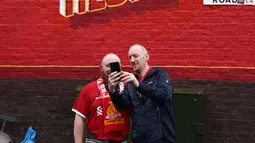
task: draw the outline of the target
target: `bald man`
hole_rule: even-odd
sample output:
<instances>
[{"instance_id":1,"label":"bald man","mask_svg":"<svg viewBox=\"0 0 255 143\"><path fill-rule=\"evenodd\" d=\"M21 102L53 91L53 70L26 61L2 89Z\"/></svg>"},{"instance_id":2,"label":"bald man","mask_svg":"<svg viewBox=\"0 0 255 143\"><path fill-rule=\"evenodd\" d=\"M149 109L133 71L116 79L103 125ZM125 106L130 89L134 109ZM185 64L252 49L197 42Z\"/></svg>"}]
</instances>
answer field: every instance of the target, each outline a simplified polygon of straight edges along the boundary
<instances>
[{"instance_id":1,"label":"bald man","mask_svg":"<svg viewBox=\"0 0 255 143\"><path fill-rule=\"evenodd\" d=\"M148 52L144 46L136 44L131 46L128 53L128 56L133 69L136 74L135 75L131 73L127 72L118 73L114 72L109 75L109 82L108 86L111 99L115 106L119 111L124 110L131 108L132 126L132 143L176 143L175 131L175 127L173 118L173 114L172 107L173 109L172 96L172 89L171 82L168 78L168 74L163 70L159 68L153 68L148 65L149 57ZM128 83L122 93L117 92L119 81Z\"/></svg>"},{"instance_id":2,"label":"bald man","mask_svg":"<svg viewBox=\"0 0 255 143\"><path fill-rule=\"evenodd\" d=\"M87 119L87 134L85 142L88 143L102 143L106 142L111 143L128 143L127 136L129 132L129 116L130 116L128 111L118 111L114 106L109 96L108 91L106 88L108 83L108 76L111 72L110 66L109 66L111 62L121 62L118 56L112 53L111 53L104 56L100 65L101 73L101 77L97 80L92 82L85 86L81 92L76 100L72 110L75 114L74 125L74 137L75 143L82 143L84 139L84 119ZM119 83L119 87L123 87L123 82Z\"/></svg>"}]
</instances>

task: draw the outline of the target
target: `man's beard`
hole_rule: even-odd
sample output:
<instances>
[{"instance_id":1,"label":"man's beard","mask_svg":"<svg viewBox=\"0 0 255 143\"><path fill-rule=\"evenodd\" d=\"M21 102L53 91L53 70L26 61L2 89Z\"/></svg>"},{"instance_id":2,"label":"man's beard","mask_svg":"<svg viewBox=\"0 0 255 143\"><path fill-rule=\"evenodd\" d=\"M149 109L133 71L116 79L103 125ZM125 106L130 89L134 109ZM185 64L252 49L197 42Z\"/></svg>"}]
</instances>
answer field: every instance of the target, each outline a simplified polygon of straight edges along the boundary
<instances>
[{"instance_id":1,"label":"man's beard","mask_svg":"<svg viewBox=\"0 0 255 143\"><path fill-rule=\"evenodd\" d=\"M105 85L108 85L108 74L107 74L103 72L102 73L102 77Z\"/></svg>"}]
</instances>

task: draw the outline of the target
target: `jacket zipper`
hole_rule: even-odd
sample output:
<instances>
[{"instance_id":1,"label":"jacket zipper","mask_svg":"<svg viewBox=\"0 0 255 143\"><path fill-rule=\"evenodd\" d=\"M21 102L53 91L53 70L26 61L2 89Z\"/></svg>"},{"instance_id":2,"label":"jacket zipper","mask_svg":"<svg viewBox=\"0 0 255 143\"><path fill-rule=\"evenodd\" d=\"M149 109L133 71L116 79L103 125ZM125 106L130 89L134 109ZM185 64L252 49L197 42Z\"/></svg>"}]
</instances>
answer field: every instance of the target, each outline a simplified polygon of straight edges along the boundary
<instances>
[{"instance_id":1,"label":"jacket zipper","mask_svg":"<svg viewBox=\"0 0 255 143\"><path fill-rule=\"evenodd\" d=\"M160 110L158 106L157 105L158 118L158 124L160 132L162 133L161 122L160 114Z\"/></svg>"}]
</instances>

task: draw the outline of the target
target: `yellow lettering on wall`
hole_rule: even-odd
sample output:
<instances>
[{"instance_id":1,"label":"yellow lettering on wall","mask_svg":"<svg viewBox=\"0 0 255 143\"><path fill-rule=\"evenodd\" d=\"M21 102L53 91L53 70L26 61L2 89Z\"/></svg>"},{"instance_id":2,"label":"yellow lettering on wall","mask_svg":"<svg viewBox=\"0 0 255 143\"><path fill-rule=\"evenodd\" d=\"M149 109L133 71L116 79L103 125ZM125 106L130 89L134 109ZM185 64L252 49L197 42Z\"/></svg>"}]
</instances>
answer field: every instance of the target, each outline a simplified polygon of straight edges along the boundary
<instances>
[{"instance_id":1,"label":"yellow lettering on wall","mask_svg":"<svg viewBox=\"0 0 255 143\"><path fill-rule=\"evenodd\" d=\"M79 14L85 14L86 12L90 12L99 11L105 9L107 8L105 7L118 7L126 3L128 1L126 0L60 0L60 4L59 9L60 14L65 17L70 17L74 15L74 13ZM138 0L129 0L132 3L140 1Z\"/></svg>"}]
</instances>

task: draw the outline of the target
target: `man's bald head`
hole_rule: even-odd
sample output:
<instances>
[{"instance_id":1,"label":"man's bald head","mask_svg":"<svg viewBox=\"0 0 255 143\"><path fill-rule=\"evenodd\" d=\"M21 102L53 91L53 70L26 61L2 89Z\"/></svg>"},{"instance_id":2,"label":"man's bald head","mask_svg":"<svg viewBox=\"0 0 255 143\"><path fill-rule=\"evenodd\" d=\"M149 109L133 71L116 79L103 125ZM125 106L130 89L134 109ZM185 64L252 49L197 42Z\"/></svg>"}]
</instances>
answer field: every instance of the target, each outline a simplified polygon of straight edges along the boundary
<instances>
[{"instance_id":1,"label":"man's bald head","mask_svg":"<svg viewBox=\"0 0 255 143\"><path fill-rule=\"evenodd\" d=\"M101 64L102 65L106 65L112 62L119 62L120 64L120 59L117 55L113 53L108 53L110 54L106 54L103 58Z\"/></svg>"},{"instance_id":2,"label":"man's bald head","mask_svg":"<svg viewBox=\"0 0 255 143\"><path fill-rule=\"evenodd\" d=\"M131 46L129 50L129 52L134 51L138 52L138 53L146 55L147 53L148 55L148 53L147 49L143 46L139 44L135 44Z\"/></svg>"},{"instance_id":3,"label":"man's bald head","mask_svg":"<svg viewBox=\"0 0 255 143\"><path fill-rule=\"evenodd\" d=\"M139 44L134 44L136 45L132 45L129 50L128 55L128 56L130 60L130 62L134 71L140 74L141 73L148 68L149 55L147 49L143 46Z\"/></svg>"},{"instance_id":4,"label":"man's bald head","mask_svg":"<svg viewBox=\"0 0 255 143\"><path fill-rule=\"evenodd\" d=\"M121 63L120 60L120 59L116 54L110 53L108 54L106 54L103 58L101 62L101 63L100 67L102 76L104 80L104 83L107 84L108 82L108 77L111 72L110 65L110 63L114 62L118 62Z\"/></svg>"}]
</instances>

